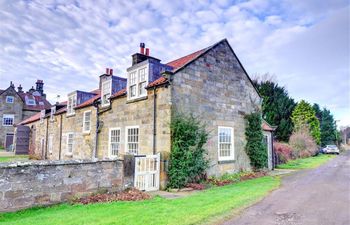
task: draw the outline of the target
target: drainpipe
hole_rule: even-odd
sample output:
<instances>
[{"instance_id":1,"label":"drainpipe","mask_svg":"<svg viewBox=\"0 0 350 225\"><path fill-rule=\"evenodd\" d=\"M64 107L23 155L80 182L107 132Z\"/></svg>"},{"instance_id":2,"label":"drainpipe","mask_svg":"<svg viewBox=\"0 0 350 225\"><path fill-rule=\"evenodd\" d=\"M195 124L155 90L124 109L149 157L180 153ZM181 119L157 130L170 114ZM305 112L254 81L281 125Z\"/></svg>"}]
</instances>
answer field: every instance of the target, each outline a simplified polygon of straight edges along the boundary
<instances>
[{"instance_id":1,"label":"drainpipe","mask_svg":"<svg viewBox=\"0 0 350 225\"><path fill-rule=\"evenodd\" d=\"M48 141L48 130L49 120L50 119L46 118L47 122L46 123L46 127L45 142L45 152L44 156L45 154L44 159L46 160L47 159L47 155Z\"/></svg>"},{"instance_id":2,"label":"drainpipe","mask_svg":"<svg viewBox=\"0 0 350 225\"><path fill-rule=\"evenodd\" d=\"M156 112L156 101L157 97L156 90L156 85L153 89L154 93L153 108L153 155L157 154L156 153L156 125L157 125L156 122L157 113Z\"/></svg>"},{"instance_id":3,"label":"drainpipe","mask_svg":"<svg viewBox=\"0 0 350 225\"><path fill-rule=\"evenodd\" d=\"M98 100L95 100L93 103L93 105L96 109L96 121L95 138L95 143L92 155L92 160L97 159L98 140L99 124L99 111Z\"/></svg>"},{"instance_id":4,"label":"drainpipe","mask_svg":"<svg viewBox=\"0 0 350 225\"><path fill-rule=\"evenodd\" d=\"M272 130L271 135L271 144L272 148L271 152L272 156L272 170L274 170L275 166L275 158L274 143L274 133Z\"/></svg>"},{"instance_id":5,"label":"drainpipe","mask_svg":"<svg viewBox=\"0 0 350 225\"><path fill-rule=\"evenodd\" d=\"M61 113L60 116L60 128L59 143L59 160L61 160L61 156L62 144L62 125L63 127L62 121L62 117L63 117Z\"/></svg>"}]
</instances>

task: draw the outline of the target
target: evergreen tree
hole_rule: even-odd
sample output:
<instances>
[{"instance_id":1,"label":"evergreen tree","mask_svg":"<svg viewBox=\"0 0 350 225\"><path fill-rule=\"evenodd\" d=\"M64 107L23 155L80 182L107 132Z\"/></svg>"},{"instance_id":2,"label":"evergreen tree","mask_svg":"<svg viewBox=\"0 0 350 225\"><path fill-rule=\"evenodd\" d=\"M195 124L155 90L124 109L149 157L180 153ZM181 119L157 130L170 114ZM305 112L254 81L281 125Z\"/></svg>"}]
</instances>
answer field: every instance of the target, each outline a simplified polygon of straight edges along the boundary
<instances>
[{"instance_id":1,"label":"evergreen tree","mask_svg":"<svg viewBox=\"0 0 350 225\"><path fill-rule=\"evenodd\" d=\"M262 122L261 115L260 113L253 113L247 116L246 115L247 124L245 133L247 141L246 147L246 151L251 161L251 165L256 169L265 168L267 167L268 159L267 151L266 146L263 142L263 134L261 126Z\"/></svg>"},{"instance_id":2,"label":"evergreen tree","mask_svg":"<svg viewBox=\"0 0 350 225\"><path fill-rule=\"evenodd\" d=\"M335 144L337 139L336 135L337 130L336 129L336 125L333 116L330 111L325 108L322 111L321 124L320 122L321 138L321 145L324 146L330 144Z\"/></svg>"},{"instance_id":3,"label":"evergreen tree","mask_svg":"<svg viewBox=\"0 0 350 225\"><path fill-rule=\"evenodd\" d=\"M283 86L282 88L272 81L263 81L259 82L255 81L255 84L259 92L263 99L262 107L262 111L263 117L269 124L277 126L275 134L277 140L287 142L293 130L293 124L291 120L291 116L296 104L293 99L289 97L288 93Z\"/></svg>"},{"instance_id":4,"label":"evergreen tree","mask_svg":"<svg viewBox=\"0 0 350 225\"><path fill-rule=\"evenodd\" d=\"M322 117L322 113L323 113L320 107L317 103L314 103L313 106L312 106L315 112L315 114L321 124Z\"/></svg>"},{"instance_id":5,"label":"evergreen tree","mask_svg":"<svg viewBox=\"0 0 350 225\"><path fill-rule=\"evenodd\" d=\"M320 144L320 123L316 116L315 110L313 108L310 104L303 100L301 100L297 105L293 111L292 116L292 120L294 125L294 129L297 131L305 127L305 124L309 128L311 135L314 139L317 144Z\"/></svg>"}]
</instances>

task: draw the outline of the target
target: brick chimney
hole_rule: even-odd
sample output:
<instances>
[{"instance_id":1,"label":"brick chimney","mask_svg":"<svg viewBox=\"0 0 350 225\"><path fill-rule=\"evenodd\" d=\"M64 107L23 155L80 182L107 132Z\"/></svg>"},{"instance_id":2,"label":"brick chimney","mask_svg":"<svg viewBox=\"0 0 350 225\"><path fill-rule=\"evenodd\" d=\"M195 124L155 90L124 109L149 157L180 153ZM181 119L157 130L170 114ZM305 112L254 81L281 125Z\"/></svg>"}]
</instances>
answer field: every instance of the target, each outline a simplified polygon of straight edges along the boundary
<instances>
[{"instance_id":1,"label":"brick chimney","mask_svg":"<svg viewBox=\"0 0 350 225\"><path fill-rule=\"evenodd\" d=\"M42 96L44 94L43 85L44 85L43 80L37 80L36 85L36 89L34 90L38 91Z\"/></svg>"},{"instance_id":2,"label":"brick chimney","mask_svg":"<svg viewBox=\"0 0 350 225\"><path fill-rule=\"evenodd\" d=\"M16 88L18 89L18 93L23 93L23 89L21 85L21 84Z\"/></svg>"},{"instance_id":3,"label":"brick chimney","mask_svg":"<svg viewBox=\"0 0 350 225\"><path fill-rule=\"evenodd\" d=\"M145 48L145 43L140 43L140 52L132 55L132 66L134 66L134 65L142 62L150 58L151 58L160 62L160 60L150 56L150 50L149 48Z\"/></svg>"}]
</instances>

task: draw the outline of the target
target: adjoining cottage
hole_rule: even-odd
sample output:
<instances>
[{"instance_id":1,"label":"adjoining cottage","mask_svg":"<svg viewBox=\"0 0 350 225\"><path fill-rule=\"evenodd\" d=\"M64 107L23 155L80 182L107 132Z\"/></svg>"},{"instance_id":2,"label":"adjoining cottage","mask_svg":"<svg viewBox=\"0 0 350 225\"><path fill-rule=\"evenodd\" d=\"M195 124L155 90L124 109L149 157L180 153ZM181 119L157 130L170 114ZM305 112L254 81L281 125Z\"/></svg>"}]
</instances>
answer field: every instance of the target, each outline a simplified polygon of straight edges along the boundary
<instances>
[{"instance_id":1,"label":"adjoining cottage","mask_svg":"<svg viewBox=\"0 0 350 225\"><path fill-rule=\"evenodd\" d=\"M51 107L51 105L46 99L46 95L43 88L44 84L42 80L37 80L36 84L36 88L33 87L26 92L24 92L21 85L18 86L16 91L15 85L11 82L8 88L4 90L0 90L0 116L1 120L0 127L0 146L2 146L8 150L12 150L14 135L14 125L25 119L26 119L32 116L43 109L47 109Z\"/></svg>"},{"instance_id":2,"label":"adjoining cottage","mask_svg":"<svg viewBox=\"0 0 350 225\"><path fill-rule=\"evenodd\" d=\"M191 113L207 124L207 129L211 131L209 140L206 146L209 154L210 162L209 175L218 175L251 169L249 158L244 150L246 142L245 135L245 122L244 115L261 110L261 98L244 68L226 39L213 45L165 64L155 57L150 56L148 49L141 43L140 52L132 55L132 65L127 70L127 79L113 75L113 69L107 69L105 74L101 75L98 89L93 91L75 91L69 94L67 103L58 104L20 123L31 128L32 134L30 140L31 148L35 154L44 159L119 158L126 154L143 155L161 155L161 179L163 185L166 180L167 161L171 147L170 123L172 117L176 112ZM267 142L272 146L272 134L273 128L266 130Z\"/></svg>"}]
</instances>

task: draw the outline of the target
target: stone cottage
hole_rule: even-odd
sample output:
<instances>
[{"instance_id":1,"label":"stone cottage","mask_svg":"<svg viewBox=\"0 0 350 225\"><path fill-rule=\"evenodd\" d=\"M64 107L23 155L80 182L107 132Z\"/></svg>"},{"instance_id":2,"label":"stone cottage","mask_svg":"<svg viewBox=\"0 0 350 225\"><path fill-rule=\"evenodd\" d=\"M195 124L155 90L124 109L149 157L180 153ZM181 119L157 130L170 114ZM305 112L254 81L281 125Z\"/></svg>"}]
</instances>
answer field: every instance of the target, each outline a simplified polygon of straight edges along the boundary
<instances>
[{"instance_id":1,"label":"stone cottage","mask_svg":"<svg viewBox=\"0 0 350 225\"><path fill-rule=\"evenodd\" d=\"M210 159L209 175L220 175L250 169L250 161L244 149L246 143L245 136L245 115L260 110L261 106L261 99L250 78L228 42L226 38L211 46L164 64L160 60L150 55L148 50L142 42L140 46L140 52L132 55L132 64L127 70L127 79L113 75L113 69L106 69L106 73L100 75L100 80L97 91L75 91L69 94L67 102L56 105L19 123L31 128L30 146L35 154L44 159L113 158L122 157L126 154L143 155L155 155L160 153L161 161L160 167L162 184L166 179L167 161L171 147L170 121L175 112L191 113L207 124L207 128L210 132L210 137L206 146Z\"/></svg>"},{"instance_id":2,"label":"stone cottage","mask_svg":"<svg viewBox=\"0 0 350 225\"><path fill-rule=\"evenodd\" d=\"M2 146L9 150L11 150L13 144L14 130L15 129L13 125L19 123L19 122L32 116L43 109L48 109L52 106L46 99L46 95L44 92L43 86L44 84L42 80L37 80L36 84L36 88L33 87L26 92L24 92L21 85L18 86L17 91L12 81L9 87L4 90L0 90L0 116L1 120L0 127L0 146Z\"/></svg>"}]
</instances>

